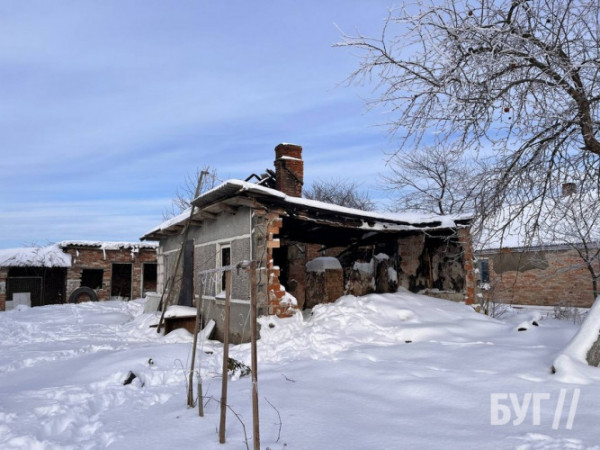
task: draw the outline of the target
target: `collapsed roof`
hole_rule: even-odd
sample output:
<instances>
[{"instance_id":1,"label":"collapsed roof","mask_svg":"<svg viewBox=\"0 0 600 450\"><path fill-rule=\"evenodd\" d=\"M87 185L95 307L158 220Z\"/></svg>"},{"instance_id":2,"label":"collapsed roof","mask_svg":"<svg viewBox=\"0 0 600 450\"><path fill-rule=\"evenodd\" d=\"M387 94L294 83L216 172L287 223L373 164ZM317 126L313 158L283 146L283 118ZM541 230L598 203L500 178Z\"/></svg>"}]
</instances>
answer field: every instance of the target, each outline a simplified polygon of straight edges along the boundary
<instances>
[{"instance_id":1,"label":"collapsed roof","mask_svg":"<svg viewBox=\"0 0 600 450\"><path fill-rule=\"evenodd\" d=\"M232 212L241 206L260 208L268 207L280 209L286 217L317 224L357 229L366 232L389 232L450 229L470 225L471 215L443 216L410 212L400 213L382 213L349 208L319 201L288 195L278 190L239 180L231 179L194 199L192 203L195 207L192 225L201 225L204 220L214 220L217 214L225 211ZM179 234L190 216L190 208L178 215L164 222L144 235L141 240L159 240L165 237Z\"/></svg>"}]
</instances>

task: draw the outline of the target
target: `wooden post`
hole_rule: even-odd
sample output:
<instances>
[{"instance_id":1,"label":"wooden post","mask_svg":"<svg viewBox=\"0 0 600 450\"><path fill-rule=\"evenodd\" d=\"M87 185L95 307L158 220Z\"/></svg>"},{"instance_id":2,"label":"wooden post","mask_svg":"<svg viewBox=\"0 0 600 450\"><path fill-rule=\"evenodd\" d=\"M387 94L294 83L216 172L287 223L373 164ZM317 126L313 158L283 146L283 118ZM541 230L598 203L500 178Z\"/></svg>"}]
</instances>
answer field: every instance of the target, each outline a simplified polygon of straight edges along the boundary
<instances>
[{"instance_id":1,"label":"wooden post","mask_svg":"<svg viewBox=\"0 0 600 450\"><path fill-rule=\"evenodd\" d=\"M201 322L201 314L202 292L203 287L202 280L200 280L199 289L200 293L201 293L197 303L196 319L193 343L191 363L191 367L189 377L187 399L187 404L190 408L194 406L193 389L193 377L196 355L198 335L200 330ZM201 393L199 391L199 402L202 403ZM201 382L199 380L199 386L201 386ZM198 378L200 379L200 374Z\"/></svg>"},{"instance_id":2,"label":"wooden post","mask_svg":"<svg viewBox=\"0 0 600 450\"><path fill-rule=\"evenodd\" d=\"M189 217L185 225L182 233L183 237L181 246L177 254L176 263L171 278L174 280L179 269L184 248L186 244L190 226L195 210L195 205L191 204ZM166 311L170 303L172 296L172 288L173 282L171 282L171 287L167 294L167 298L163 301L166 288L161 295L161 302L162 310L157 329L157 333L160 333ZM202 171L199 177L195 192L194 199L198 197L203 181L204 174L209 172ZM169 284L168 280L165 287Z\"/></svg>"},{"instance_id":3,"label":"wooden post","mask_svg":"<svg viewBox=\"0 0 600 450\"><path fill-rule=\"evenodd\" d=\"M222 388L221 399L220 417L219 436L219 440L222 444L226 442L225 436L226 426L227 393L228 372L229 348L230 311L231 283L231 270L226 270L226 286L225 309L224 337L223 350Z\"/></svg>"},{"instance_id":4,"label":"wooden post","mask_svg":"<svg viewBox=\"0 0 600 450\"><path fill-rule=\"evenodd\" d=\"M260 450L259 406L258 402L257 369L258 371L257 362L257 291L256 268L256 261L250 262L250 282L251 286L250 311L251 343L251 360L252 382L252 400L253 422L253 434L254 450Z\"/></svg>"},{"instance_id":5,"label":"wooden post","mask_svg":"<svg viewBox=\"0 0 600 450\"><path fill-rule=\"evenodd\" d=\"M203 393L202 380L200 376L198 378L198 385L197 389L198 393L198 413L200 417L204 417L203 400Z\"/></svg>"}]
</instances>

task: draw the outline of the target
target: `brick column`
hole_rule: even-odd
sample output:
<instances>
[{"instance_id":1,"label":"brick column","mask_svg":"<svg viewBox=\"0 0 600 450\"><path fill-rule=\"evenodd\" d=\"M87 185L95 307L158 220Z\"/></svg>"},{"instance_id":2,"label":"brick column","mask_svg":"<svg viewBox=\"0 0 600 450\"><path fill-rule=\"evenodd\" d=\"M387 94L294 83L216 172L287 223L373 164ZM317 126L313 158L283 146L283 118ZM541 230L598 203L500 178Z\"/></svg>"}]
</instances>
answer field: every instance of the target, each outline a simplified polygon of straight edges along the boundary
<instances>
[{"instance_id":1,"label":"brick column","mask_svg":"<svg viewBox=\"0 0 600 450\"><path fill-rule=\"evenodd\" d=\"M458 237L463 249L463 265L465 273L465 303L468 305L474 304L476 299L476 285L474 269L474 263L472 239L469 227L463 227L458 229Z\"/></svg>"},{"instance_id":2,"label":"brick column","mask_svg":"<svg viewBox=\"0 0 600 450\"><path fill-rule=\"evenodd\" d=\"M268 314L276 315L279 317L290 317L294 314L295 310L288 305L282 305L281 302L285 295L285 288L281 286L279 278L280 272L280 268L274 265L273 256L273 249L280 247L280 239L275 237L279 232L282 225L282 218L277 218L269 221L267 228L267 279Z\"/></svg>"},{"instance_id":3,"label":"brick column","mask_svg":"<svg viewBox=\"0 0 600 450\"><path fill-rule=\"evenodd\" d=\"M5 311L6 309L6 288L8 273L8 268L1 268L0 271L0 311Z\"/></svg>"}]
</instances>

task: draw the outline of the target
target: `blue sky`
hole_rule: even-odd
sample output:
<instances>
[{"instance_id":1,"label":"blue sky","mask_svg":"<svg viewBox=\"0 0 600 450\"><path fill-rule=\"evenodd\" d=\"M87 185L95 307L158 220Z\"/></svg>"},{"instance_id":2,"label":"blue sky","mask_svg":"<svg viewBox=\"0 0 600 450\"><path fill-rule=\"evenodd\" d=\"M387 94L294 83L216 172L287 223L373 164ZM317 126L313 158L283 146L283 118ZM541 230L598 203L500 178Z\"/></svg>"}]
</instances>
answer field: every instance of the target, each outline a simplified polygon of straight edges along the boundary
<instances>
[{"instance_id":1,"label":"blue sky","mask_svg":"<svg viewBox=\"0 0 600 450\"><path fill-rule=\"evenodd\" d=\"M386 1L207 1L57 1L0 2L0 153L0 202L3 219L0 223L0 248L70 239L135 240L162 221L162 215L185 175L206 164L217 169L221 178L243 178L273 165L274 147L282 141L304 146L306 184L317 178L347 177L359 181L366 190L376 188L378 174L385 170L385 152L394 148L382 124L388 119L381 111L367 111L364 99L370 95L370 87L346 86L343 81L358 64L358 56L349 50L331 47L342 38L335 24L345 31L377 35L392 2Z\"/></svg>"}]
</instances>

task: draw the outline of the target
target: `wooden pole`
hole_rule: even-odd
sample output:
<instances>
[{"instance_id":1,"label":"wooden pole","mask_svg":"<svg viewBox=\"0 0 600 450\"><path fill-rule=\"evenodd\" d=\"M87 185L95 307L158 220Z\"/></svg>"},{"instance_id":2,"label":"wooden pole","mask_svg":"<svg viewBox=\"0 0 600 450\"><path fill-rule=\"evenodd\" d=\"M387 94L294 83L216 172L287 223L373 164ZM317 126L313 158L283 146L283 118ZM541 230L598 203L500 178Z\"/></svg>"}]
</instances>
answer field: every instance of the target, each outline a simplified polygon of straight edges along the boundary
<instances>
[{"instance_id":1,"label":"wooden pole","mask_svg":"<svg viewBox=\"0 0 600 450\"><path fill-rule=\"evenodd\" d=\"M260 450L260 438L259 415L258 393L257 372L258 369L257 364L257 291L256 268L256 261L250 262L250 280L251 288L250 315L251 337L251 360L252 382L252 400L253 422L253 432L254 450Z\"/></svg>"},{"instance_id":2,"label":"wooden pole","mask_svg":"<svg viewBox=\"0 0 600 450\"><path fill-rule=\"evenodd\" d=\"M181 246L178 252L175 267L171 277L174 280L178 272L184 248L186 244L190 226L195 210L195 206L192 204L189 217L185 225L182 233L183 237ZM157 333L160 333L166 311L170 303L172 296L172 288L173 282L171 282L171 287L167 294L166 300L163 303L164 291L161 297L162 309L161 316L157 328ZM198 197L203 181L204 174L209 172L202 171L199 177L195 192L194 199Z\"/></svg>"},{"instance_id":3,"label":"wooden pole","mask_svg":"<svg viewBox=\"0 0 600 450\"><path fill-rule=\"evenodd\" d=\"M197 306L195 328L194 335L192 352L191 365L189 377L187 399L187 404L190 408L194 406L193 385L193 376L196 356L198 336L200 330L201 324L201 315L202 293L202 280L200 280L199 285L200 296L197 302ZM202 403L201 393L199 393L199 402ZM200 379L200 374L198 378ZM200 380L199 383L200 386Z\"/></svg>"},{"instance_id":4,"label":"wooden pole","mask_svg":"<svg viewBox=\"0 0 600 450\"><path fill-rule=\"evenodd\" d=\"M228 372L229 348L230 311L231 283L231 270L226 270L226 286L224 330L223 357L222 384L219 435L219 440L222 444L226 442L225 436L226 426L227 393Z\"/></svg>"},{"instance_id":5,"label":"wooden pole","mask_svg":"<svg viewBox=\"0 0 600 450\"><path fill-rule=\"evenodd\" d=\"M198 385L197 389L198 393L198 413L200 417L204 417L203 400L203 393L202 380L200 376L198 378Z\"/></svg>"}]
</instances>

